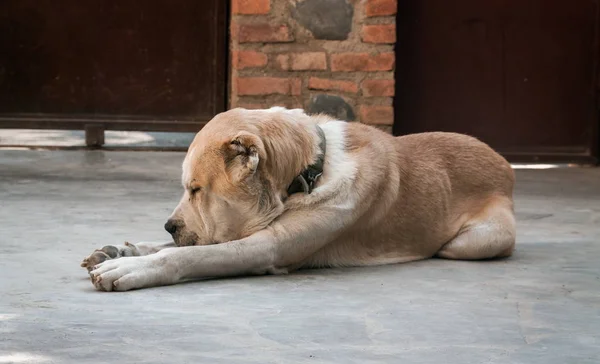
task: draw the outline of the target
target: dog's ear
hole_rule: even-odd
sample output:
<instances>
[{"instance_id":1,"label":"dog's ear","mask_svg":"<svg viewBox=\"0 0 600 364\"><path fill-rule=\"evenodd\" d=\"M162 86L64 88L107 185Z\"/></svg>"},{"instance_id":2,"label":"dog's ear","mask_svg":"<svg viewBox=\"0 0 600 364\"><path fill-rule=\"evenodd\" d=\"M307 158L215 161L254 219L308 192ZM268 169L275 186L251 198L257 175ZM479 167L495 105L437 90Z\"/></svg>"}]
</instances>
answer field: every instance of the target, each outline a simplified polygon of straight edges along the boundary
<instances>
[{"instance_id":1,"label":"dog's ear","mask_svg":"<svg viewBox=\"0 0 600 364\"><path fill-rule=\"evenodd\" d=\"M261 139L252 133L244 132L240 132L223 146L225 150L225 160L228 172L234 182L240 182L255 173L261 160L266 158L264 145Z\"/></svg>"}]
</instances>

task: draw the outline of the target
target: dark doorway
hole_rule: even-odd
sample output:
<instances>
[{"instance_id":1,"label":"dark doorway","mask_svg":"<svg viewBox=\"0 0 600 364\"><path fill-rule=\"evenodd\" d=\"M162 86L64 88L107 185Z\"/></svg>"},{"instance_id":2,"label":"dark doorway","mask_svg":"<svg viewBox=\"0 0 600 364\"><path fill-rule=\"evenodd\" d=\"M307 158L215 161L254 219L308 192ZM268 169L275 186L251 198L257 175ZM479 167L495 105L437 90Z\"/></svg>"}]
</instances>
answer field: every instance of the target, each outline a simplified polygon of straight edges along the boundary
<instances>
[{"instance_id":1,"label":"dark doorway","mask_svg":"<svg viewBox=\"0 0 600 364\"><path fill-rule=\"evenodd\" d=\"M594 0L491 0L487 1L467 0L400 0L397 23L398 35L397 48L396 117L394 132L398 135L426 131L451 131L469 134L480 138L513 161L596 162L598 155L598 131L596 70L598 49L598 2Z\"/></svg>"},{"instance_id":2,"label":"dark doorway","mask_svg":"<svg viewBox=\"0 0 600 364\"><path fill-rule=\"evenodd\" d=\"M167 0L2 0L0 4L0 119L0 127L24 128L81 129L90 123L102 129L131 130L196 131L216 113L224 110L226 105L227 43L227 2L218 0L179 0L175 2Z\"/></svg>"}]
</instances>

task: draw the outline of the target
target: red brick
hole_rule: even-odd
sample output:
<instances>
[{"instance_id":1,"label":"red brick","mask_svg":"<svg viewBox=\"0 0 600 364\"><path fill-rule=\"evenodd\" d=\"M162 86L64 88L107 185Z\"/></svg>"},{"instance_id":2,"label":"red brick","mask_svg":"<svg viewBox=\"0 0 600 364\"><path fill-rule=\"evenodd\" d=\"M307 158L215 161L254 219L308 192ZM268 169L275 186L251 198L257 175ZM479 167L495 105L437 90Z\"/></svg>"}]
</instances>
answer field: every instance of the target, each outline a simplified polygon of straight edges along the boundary
<instances>
[{"instance_id":1,"label":"red brick","mask_svg":"<svg viewBox=\"0 0 600 364\"><path fill-rule=\"evenodd\" d=\"M397 0L368 0L365 6L365 13L367 17L383 16L396 14L397 10Z\"/></svg>"},{"instance_id":2,"label":"red brick","mask_svg":"<svg viewBox=\"0 0 600 364\"><path fill-rule=\"evenodd\" d=\"M366 124L377 125L393 125L394 117L393 108L390 106L364 106L364 105L360 107L360 114L361 122Z\"/></svg>"},{"instance_id":3,"label":"red brick","mask_svg":"<svg viewBox=\"0 0 600 364\"><path fill-rule=\"evenodd\" d=\"M361 37L363 42L370 43L384 43L388 44L396 42L396 31L395 24L385 24L383 25L364 25L362 29Z\"/></svg>"},{"instance_id":4,"label":"red brick","mask_svg":"<svg viewBox=\"0 0 600 364\"><path fill-rule=\"evenodd\" d=\"M333 54L331 57L331 70L335 72L344 71L388 71L393 69L395 65L395 54L390 52L391 53L384 53L373 55L366 53L343 53Z\"/></svg>"},{"instance_id":5,"label":"red brick","mask_svg":"<svg viewBox=\"0 0 600 364\"><path fill-rule=\"evenodd\" d=\"M237 95L263 95L280 94L284 95L299 94L300 90L299 82L300 80L296 78L255 77L237 78Z\"/></svg>"},{"instance_id":6,"label":"red brick","mask_svg":"<svg viewBox=\"0 0 600 364\"><path fill-rule=\"evenodd\" d=\"M299 78L292 78L294 79L290 79L290 91L291 95L295 95L296 96L301 94L302 82L303 81Z\"/></svg>"},{"instance_id":7,"label":"red brick","mask_svg":"<svg viewBox=\"0 0 600 364\"><path fill-rule=\"evenodd\" d=\"M338 80L334 80L314 77L309 78L308 89L321 90L332 90L351 93L358 93L358 88L356 83L351 81Z\"/></svg>"},{"instance_id":8,"label":"red brick","mask_svg":"<svg viewBox=\"0 0 600 364\"><path fill-rule=\"evenodd\" d=\"M281 54L276 57L277 66L282 70L293 70L297 71L312 70L327 70L327 63L326 54L323 52L305 52L303 53L299 53Z\"/></svg>"},{"instance_id":9,"label":"red brick","mask_svg":"<svg viewBox=\"0 0 600 364\"><path fill-rule=\"evenodd\" d=\"M293 70L323 70L327 69L327 63L326 54L323 52L307 52L303 53L294 53L290 54L290 68Z\"/></svg>"},{"instance_id":10,"label":"red brick","mask_svg":"<svg viewBox=\"0 0 600 364\"><path fill-rule=\"evenodd\" d=\"M234 68L241 69L249 68L262 67L266 66L268 59L266 54L260 52L252 51L232 51L232 65Z\"/></svg>"},{"instance_id":11,"label":"red brick","mask_svg":"<svg viewBox=\"0 0 600 364\"><path fill-rule=\"evenodd\" d=\"M265 42L292 42L294 38L289 27L283 24L275 25L265 23L263 24L238 24L237 31L232 34L237 36L237 38L240 43Z\"/></svg>"},{"instance_id":12,"label":"red brick","mask_svg":"<svg viewBox=\"0 0 600 364\"><path fill-rule=\"evenodd\" d=\"M276 57L276 66L281 70L285 70L285 71L289 70L290 66L289 59L289 54L281 54Z\"/></svg>"},{"instance_id":13,"label":"red brick","mask_svg":"<svg viewBox=\"0 0 600 364\"><path fill-rule=\"evenodd\" d=\"M238 37L239 29L239 24L233 21L231 21L229 27L230 37L232 41L237 41Z\"/></svg>"},{"instance_id":14,"label":"red brick","mask_svg":"<svg viewBox=\"0 0 600 364\"><path fill-rule=\"evenodd\" d=\"M394 84L395 85L394 80L382 79L372 79L363 81L361 85L362 91L363 96L367 97L386 96L394 96L395 92Z\"/></svg>"},{"instance_id":15,"label":"red brick","mask_svg":"<svg viewBox=\"0 0 600 364\"><path fill-rule=\"evenodd\" d=\"M270 0L232 0L231 5L231 10L233 14L268 14L270 10Z\"/></svg>"}]
</instances>

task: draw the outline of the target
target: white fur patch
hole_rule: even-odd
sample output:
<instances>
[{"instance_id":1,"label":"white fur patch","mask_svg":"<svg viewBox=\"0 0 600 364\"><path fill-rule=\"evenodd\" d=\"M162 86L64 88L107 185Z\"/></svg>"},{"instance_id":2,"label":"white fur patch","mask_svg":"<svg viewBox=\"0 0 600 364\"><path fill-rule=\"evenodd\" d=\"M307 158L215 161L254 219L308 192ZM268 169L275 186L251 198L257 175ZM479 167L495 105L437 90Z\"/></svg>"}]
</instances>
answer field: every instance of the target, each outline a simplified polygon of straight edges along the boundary
<instances>
[{"instance_id":1,"label":"white fur patch","mask_svg":"<svg viewBox=\"0 0 600 364\"><path fill-rule=\"evenodd\" d=\"M345 188L349 184L353 184L357 171L357 163L350 157L346 151L346 133L347 123L343 121L329 121L320 125L326 136L326 151L323 180L316 190L320 190L330 192L339 192L341 188Z\"/></svg>"},{"instance_id":2,"label":"white fur patch","mask_svg":"<svg viewBox=\"0 0 600 364\"><path fill-rule=\"evenodd\" d=\"M266 110L270 112L283 112L287 111L287 109L283 107L279 106L274 106Z\"/></svg>"},{"instance_id":3,"label":"white fur patch","mask_svg":"<svg viewBox=\"0 0 600 364\"><path fill-rule=\"evenodd\" d=\"M324 201L334 197L336 206L351 210L355 207L355 196L351 195L352 188L357 174L357 164L348 154L345 149L346 145L346 132L347 122L334 120L319 124L326 136L326 153L323 174L319 181L317 182L317 186L310 195L300 194L293 195L289 201L291 205L298 205L311 204L318 201Z\"/></svg>"}]
</instances>

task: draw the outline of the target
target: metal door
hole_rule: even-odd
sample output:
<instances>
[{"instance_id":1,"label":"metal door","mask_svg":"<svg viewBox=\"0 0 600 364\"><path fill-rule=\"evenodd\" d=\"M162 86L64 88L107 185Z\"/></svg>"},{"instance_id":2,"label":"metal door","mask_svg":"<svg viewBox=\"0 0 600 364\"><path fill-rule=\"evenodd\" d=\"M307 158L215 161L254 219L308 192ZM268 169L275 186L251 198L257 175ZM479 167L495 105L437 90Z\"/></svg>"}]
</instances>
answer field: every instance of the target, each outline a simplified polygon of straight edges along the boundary
<instances>
[{"instance_id":1,"label":"metal door","mask_svg":"<svg viewBox=\"0 0 600 364\"><path fill-rule=\"evenodd\" d=\"M513 161L594 162L598 156L597 78L596 73L598 48L598 2L594 0L490 0L486 1L468 0L400 0L398 15L396 118L394 129L396 134L439 130L466 133L480 138Z\"/></svg>"},{"instance_id":2,"label":"metal door","mask_svg":"<svg viewBox=\"0 0 600 364\"><path fill-rule=\"evenodd\" d=\"M101 129L160 131L196 131L215 114L226 109L227 38L227 2L216 0L151 0L2 0L0 6L0 128L82 129L89 124Z\"/></svg>"}]
</instances>

